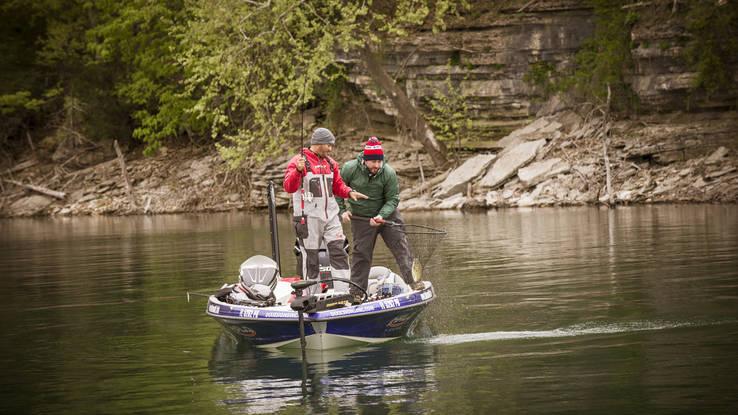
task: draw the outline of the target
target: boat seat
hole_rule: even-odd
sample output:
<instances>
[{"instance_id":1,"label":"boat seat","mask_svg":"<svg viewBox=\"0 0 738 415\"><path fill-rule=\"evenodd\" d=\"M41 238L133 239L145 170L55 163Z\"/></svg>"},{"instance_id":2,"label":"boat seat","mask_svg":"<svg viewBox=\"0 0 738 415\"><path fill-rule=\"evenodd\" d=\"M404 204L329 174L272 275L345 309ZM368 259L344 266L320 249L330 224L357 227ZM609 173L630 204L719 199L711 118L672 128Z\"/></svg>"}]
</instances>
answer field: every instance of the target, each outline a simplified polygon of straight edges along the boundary
<instances>
[{"instance_id":1,"label":"boat seat","mask_svg":"<svg viewBox=\"0 0 738 415\"><path fill-rule=\"evenodd\" d=\"M368 278L371 279L378 279L379 277L388 275L393 272L388 268L383 266L371 266Z\"/></svg>"},{"instance_id":2,"label":"boat seat","mask_svg":"<svg viewBox=\"0 0 738 415\"><path fill-rule=\"evenodd\" d=\"M370 269L367 293L370 296L374 295L382 284L391 284L398 287L402 293L410 291L411 289L409 285L405 283L401 276L391 271L389 268L381 266L374 266Z\"/></svg>"}]
</instances>

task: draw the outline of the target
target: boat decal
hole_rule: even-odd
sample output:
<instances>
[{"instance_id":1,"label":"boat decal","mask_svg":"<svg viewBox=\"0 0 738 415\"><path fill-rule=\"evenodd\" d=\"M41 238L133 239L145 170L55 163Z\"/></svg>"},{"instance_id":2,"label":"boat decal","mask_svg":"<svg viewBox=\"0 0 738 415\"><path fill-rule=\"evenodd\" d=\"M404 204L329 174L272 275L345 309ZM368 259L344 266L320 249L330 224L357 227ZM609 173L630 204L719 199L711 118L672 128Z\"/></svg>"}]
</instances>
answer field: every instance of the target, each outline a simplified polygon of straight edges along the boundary
<instances>
[{"instance_id":1,"label":"boat decal","mask_svg":"<svg viewBox=\"0 0 738 415\"><path fill-rule=\"evenodd\" d=\"M422 292L420 295L421 300L423 301L427 300L433 296L431 295L433 295L431 291L424 291L426 292Z\"/></svg>"},{"instance_id":2,"label":"boat decal","mask_svg":"<svg viewBox=\"0 0 738 415\"><path fill-rule=\"evenodd\" d=\"M209 304L208 307L208 311L215 314L219 314L220 310L220 307L217 305L213 304Z\"/></svg>"},{"instance_id":3,"label":"boat decal","mask_svg":"<svg viewBox=\"0 0 738 415\"><path fill-rule=\"evenodd\" d=\"M412 313L408 314L404 314L396 317L387 324L387 328L396 328L400 327L404 325L413 317Z\"/></svg>"},{"instance_id":4,"label":"boat decal","mask_svg":"<svg viewBox=\"0 0 738 415\"><path fill-rule=\"evenodd\" d=\"M238 332L238 333L244 336L249 337L255 337L257 333L256 332L256 331L246 326L241 326L237 328Z\"/></svg>"}]
</instances>

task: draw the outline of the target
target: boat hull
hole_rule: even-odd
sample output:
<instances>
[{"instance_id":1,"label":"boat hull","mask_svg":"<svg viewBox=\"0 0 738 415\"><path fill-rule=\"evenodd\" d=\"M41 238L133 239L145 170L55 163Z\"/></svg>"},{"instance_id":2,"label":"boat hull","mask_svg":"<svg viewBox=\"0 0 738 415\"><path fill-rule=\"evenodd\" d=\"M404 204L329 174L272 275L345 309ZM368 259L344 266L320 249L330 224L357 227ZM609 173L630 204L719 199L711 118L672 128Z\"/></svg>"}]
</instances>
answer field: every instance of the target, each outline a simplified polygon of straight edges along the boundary
<instances>
[{"instance_id":1,"label":"boat hull","mask_svg":"<svg viewBox=\"0 0 738 415\"><path fill-rule=\"evenodd\" d=\"M358 305L304 314L306 343L308 349L329 349L361 344L374 344L389 341L406 335L414 326L420 313L435 297L432 284L425 281L425 288L389 298L369 302ZM207 308L207 314L217 320L228 332L239 340L248 342L262 347L281 348L300 348L298 313L292 310L288 306L263 308L235 305L222 302L211 296Z\"/></svg>"}]
</instances>

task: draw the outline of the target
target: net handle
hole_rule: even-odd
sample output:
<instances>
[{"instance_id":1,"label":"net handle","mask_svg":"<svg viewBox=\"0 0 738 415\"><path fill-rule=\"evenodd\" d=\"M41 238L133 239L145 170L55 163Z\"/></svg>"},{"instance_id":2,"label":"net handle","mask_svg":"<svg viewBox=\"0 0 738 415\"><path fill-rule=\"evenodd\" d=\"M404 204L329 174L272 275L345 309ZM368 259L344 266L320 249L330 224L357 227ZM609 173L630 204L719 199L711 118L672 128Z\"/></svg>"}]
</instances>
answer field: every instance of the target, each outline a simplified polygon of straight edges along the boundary
<instances>
[{"instance_id":1,"label":"net handle","mask_svg":"<svg viewBox=\"0 0 738 415\"><path fill-rule=\"evenodd\" d=\"M429 226L413 224L404 224L388 220L384 220L383 225L401 228L399 230L407 234L448 234L445 230L434 228ZM368 221L374 218L365 217L361 216L351 215L351 220L358 219L356 220ZM416 230L407 231L407 227L420 229L420 231Z\"/></svg>"}]
</instances>

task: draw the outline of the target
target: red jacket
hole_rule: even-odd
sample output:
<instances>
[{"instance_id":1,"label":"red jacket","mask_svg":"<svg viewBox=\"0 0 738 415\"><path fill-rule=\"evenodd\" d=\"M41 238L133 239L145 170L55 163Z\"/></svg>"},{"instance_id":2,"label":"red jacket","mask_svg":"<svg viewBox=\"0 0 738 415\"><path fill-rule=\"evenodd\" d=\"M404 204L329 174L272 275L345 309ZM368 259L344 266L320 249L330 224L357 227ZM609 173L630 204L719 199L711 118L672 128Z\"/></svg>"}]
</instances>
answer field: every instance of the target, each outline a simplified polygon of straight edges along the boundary
<instances>
[{"instance_id":1,"label":"red jacket","mask_svg":"<svg viewBox=\"0 0 738 415\"><path fill-rule=\"evenodd\" d=\"M344 198L349 198L349 193L353 190L343 182L340 174L340 170L338 165L331 157L321 158L307 148L303 149L303 151L311 172L314 174L333 174L332 191L334 195ZM298 154L291 159L287 166L283 185L285 190L289 193L296 193L300 188L300 179L306 175L306 171L300 172L296 170L296 163L301 155Z\"/></svg>"}]
</instances>

